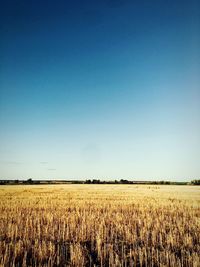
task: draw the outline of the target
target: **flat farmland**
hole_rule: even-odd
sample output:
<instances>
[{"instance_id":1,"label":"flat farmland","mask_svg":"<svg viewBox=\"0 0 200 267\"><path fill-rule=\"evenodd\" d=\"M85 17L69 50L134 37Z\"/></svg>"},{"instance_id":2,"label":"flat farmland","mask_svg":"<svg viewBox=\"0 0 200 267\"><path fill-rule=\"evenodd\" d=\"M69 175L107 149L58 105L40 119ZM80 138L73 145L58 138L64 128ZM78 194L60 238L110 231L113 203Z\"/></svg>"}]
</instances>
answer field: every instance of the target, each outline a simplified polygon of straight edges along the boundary
<instances>
[{"instance_id":1,"label":"flat farmland","mask_svg":"<svg viewBox=\"0 0 200 267\"><path fill-rule=\"evenodd\" d=\"M0 186L0 266L134 266L200 266L200 186L136 185L22 185L14 186Z\"/></svg>"}]
</instances>

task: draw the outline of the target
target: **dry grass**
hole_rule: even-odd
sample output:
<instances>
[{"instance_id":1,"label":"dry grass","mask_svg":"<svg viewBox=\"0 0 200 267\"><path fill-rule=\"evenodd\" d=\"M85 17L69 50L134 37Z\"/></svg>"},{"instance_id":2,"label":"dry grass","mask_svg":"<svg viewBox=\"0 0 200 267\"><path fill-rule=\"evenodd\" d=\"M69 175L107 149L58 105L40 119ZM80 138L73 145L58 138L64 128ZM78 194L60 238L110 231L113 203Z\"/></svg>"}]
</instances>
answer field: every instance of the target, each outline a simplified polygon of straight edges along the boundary
<instances>
[{"instance_id":1,"label":"dry grass","mask_svg":"<svg viewBox=\"0 0 200 267\"><path fill-rule=\"evenodd\" d=\"M200 187L186 186L110 185L59 185L27 186L0 186L0 266L195 266L200 267Z\"/></svg>"}]
</instances>

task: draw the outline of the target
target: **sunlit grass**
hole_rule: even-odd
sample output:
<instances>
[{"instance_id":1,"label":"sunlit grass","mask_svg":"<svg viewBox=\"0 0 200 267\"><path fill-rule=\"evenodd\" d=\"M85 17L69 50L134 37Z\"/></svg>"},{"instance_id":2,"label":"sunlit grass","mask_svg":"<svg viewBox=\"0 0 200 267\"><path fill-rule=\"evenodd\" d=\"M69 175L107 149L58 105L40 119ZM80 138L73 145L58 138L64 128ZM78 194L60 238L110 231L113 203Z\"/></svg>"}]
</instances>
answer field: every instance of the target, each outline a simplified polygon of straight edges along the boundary
<instances>
[{"instance_id":1,"label":"sunlit grass","mask_svg":"<svg viewBox=\"0 0 200 267\"><path fill-rule=\"evenodd\" d=\"M188 186L159 186L137 185L41 185L34 186L24 185L20 186L0 186L0 266L7 266L196 266L200 266L200 187Z\"/></svg>"}]
</instances>

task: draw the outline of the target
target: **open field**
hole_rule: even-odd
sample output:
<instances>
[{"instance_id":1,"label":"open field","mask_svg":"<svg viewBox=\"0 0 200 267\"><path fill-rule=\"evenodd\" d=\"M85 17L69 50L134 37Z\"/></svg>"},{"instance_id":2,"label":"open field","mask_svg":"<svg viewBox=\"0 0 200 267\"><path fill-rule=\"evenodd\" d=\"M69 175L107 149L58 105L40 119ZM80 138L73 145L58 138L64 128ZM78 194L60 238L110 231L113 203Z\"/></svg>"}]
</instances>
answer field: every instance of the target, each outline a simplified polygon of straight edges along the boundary
<instances>
[{"instance_id":1,"label":"open field","mask_svg":"<svg viewBox=\"0 0 200 267\"><path fill-rule=\"evenodd\" d=\"M157 186L139 185L25 185L16 186L0 186L0 266L134 266L200 266L200 186L173 186L161 185Z\"/></svg>"}]
</instances>

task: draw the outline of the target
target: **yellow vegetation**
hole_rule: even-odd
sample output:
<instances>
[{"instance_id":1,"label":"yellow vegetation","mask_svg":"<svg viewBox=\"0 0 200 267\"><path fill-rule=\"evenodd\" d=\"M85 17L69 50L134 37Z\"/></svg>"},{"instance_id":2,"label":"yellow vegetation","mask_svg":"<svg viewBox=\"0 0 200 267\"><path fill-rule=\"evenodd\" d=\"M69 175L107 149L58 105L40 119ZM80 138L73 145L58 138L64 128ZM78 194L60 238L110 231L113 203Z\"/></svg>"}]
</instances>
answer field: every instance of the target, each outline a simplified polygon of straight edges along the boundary
<instances>
[{"instance_id":1,"label":"yellow vegetation","mask_svg":"<svg viewBox=\"0 0 200 267\"><path fill-rule=\"evenodd\" d=\"M23 185L19 186L0 186L0 266L112 266L192 266L200 267L200 187L190 186L171 186L125 185Z\"/></svg>"}]
</instances>

